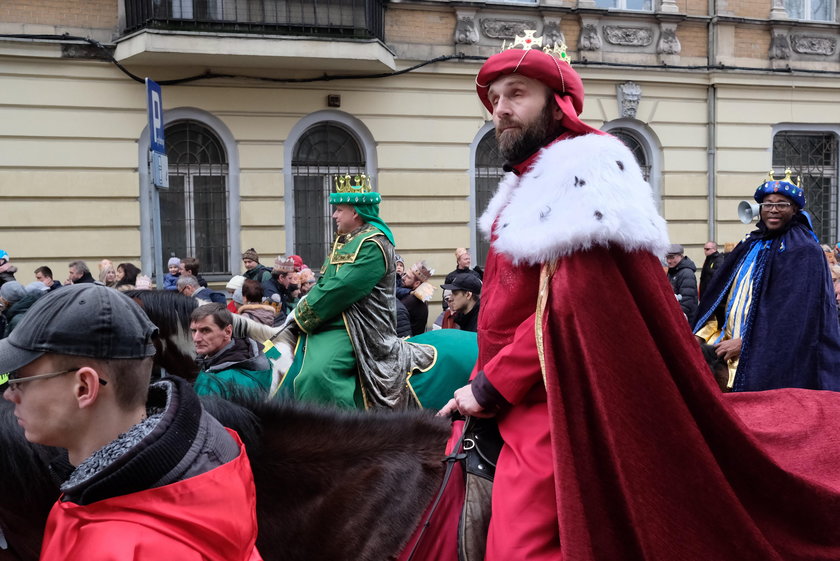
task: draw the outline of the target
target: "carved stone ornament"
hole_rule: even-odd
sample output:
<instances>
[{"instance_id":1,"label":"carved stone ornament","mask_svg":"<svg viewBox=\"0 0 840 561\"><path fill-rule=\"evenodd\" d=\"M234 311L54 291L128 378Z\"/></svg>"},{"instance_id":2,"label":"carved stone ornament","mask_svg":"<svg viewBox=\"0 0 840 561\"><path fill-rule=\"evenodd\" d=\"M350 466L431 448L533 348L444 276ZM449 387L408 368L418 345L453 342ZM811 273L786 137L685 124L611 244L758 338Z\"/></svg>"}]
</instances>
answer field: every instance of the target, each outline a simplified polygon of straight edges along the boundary
<instances>
[{"instance_id":1,"label":"carved stone ornament","mask_svg":"<svg viewBox=\"0 0 840 561\"><path fill-rule=\"evenodd\" d=\"M593 24L585 24L581 30L578 48L581 51L597 51L601 49L602 43L600 36L599 36L597 27Z\"/></svg>"},{"instance_id":2,"label":"carved stone ornament","mask_svg":"<svg viewBox=\"0 0 840 561\"><path fill-rule=\"evenodd\" d=\"M457 22L455 33L455 44L474 45L479 41L479 37L474 18L469 16L459 16Z\"/></svg>"},{"instance_id":3,"label":"carved stone ornament","mask_svg":"<svg viewBox=\"0 0 840 561\"><path fill-rule=\"evenodd\" d=\"M769 54L770 60L786 60L790 58L790 45L788 37L785 33L775 32L772 34Z\"/></svg>"},{"instance_id":4,"label":"carved stone ornament","mask_svg":"<svg viewBox=\"0 0 840 561\"><path fill-rule=\"evenodd\" d=\"M653 33L651 29L647 28L636 28L613 26L606 26L604 29L606 39L610 44L622 46L628 46L645 47L650 45L653 40Z\"/></svg>"},{"instance_id":5,"label":"carved stone ornament","mask_svg":"<svg viewBox=\"0 0 840 561\"><path fill-rule=\"evenodd\" d=\"M820 37L800 35L792 35L791 38L792 47L795 52L802 54L808 54L829 56L834 54L836 50L837 42L835 38L827 37Z\"/></svg>"},{"instance_id":6,"label":"carved stone ornament","mask_svg":"<svg viewBox=\"0 0 840 561\"><path fill-rule=\"evenodd\" d=\"M619 110L622 118L636 118L637 111L642 93L641 86L631 81L629 81L618 85L618 96Z\"/></svg>"},{"instance_id":7,"label":"carved stone ornament","mask_svg":"<svg viewBox=\"0 0 840 561\"><path fill-rule=\"evenodd\" d=\"M490 38L512 40L518 35L523 35L526 30L537 29L537 24L533 21L515 21L485 18L480 20L480 25L484 35Z\"/></svg>"},{"instance_id":8,"label":"carved stone ornament","mask_svg":"<svg viewBox=\"0 0 840 561\"><path fill-rule=\"evenodd\" d=\"M676 55L680 53L681 49L681 45L677 36L675 28L662 28L657 46L657 50L658 54Z\"/></svg>"},{"instance_id":9,"label":"carved stone ornament","mask_svg":"<svg viewBox=\"0 0 840 561\"><path fill-rule=\"evenodd\" d=\"M547 47L554 47L565 43L564 35L560 29L559 21L544 21L542 37L543 39L543 45Z\"/></svg>"}]
</instances>

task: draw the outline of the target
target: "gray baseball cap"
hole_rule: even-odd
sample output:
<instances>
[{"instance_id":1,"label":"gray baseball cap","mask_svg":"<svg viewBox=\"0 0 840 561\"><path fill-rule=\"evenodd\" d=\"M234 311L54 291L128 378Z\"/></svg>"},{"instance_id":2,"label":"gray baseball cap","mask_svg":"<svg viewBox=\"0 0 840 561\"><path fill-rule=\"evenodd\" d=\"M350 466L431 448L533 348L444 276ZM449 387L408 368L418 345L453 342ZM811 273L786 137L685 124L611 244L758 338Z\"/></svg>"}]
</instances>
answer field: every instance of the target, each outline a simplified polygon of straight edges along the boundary
<instances>
[{"instance_id":1,"label":"gray baseball cap","mask_svg":"<svg viewBox=\"0 0 840 561\"><path fill-rule=\"evenodd\" d=\"M149 357L156 353L151 338L158 330L137 304L117 290L96 284L79 284L66 286L45 295L34 303L8 338L0 340L0 374L19 369L47 353L104 359L128 359Z\"/></svg>"}]
</instances>

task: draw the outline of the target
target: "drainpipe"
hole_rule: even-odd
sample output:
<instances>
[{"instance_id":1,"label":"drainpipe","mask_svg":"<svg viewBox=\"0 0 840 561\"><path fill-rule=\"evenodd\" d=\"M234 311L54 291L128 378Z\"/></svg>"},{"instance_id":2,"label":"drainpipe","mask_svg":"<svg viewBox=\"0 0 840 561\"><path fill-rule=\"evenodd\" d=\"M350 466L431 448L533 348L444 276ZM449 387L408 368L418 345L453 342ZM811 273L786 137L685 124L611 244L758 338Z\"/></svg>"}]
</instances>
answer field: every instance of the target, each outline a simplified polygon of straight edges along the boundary
<instances>
[{"instance_id":1,"label":"drainpipe","mask_svg":"<svg viewBox=\"0 0 840 561\"><path fill-rule=\"evenodd\" d=\"M708 208L708 240L716 241L716 137L716 88L715 84L710 84L707 93L708 127L707 150L707 176ZM710 17L709 21L707 47L707 64L712 67L716 62L715 52L716 0L708 0L708 8Z\"/></svg>"}]
</instances>

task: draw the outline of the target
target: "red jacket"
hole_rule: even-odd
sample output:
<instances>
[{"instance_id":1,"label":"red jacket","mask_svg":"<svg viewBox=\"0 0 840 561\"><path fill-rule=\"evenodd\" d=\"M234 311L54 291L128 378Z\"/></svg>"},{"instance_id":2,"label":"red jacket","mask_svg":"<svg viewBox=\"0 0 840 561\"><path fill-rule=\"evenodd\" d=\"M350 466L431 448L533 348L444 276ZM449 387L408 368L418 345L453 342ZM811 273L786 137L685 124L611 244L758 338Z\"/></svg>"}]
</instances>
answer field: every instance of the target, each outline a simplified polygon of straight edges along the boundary
<instances>
[{"instance_id":1,"label":"red jacket","mask_svg":"<svg viewBox=\"0 0 840 561\"><path fill-rule=\"evenodd\" d=\"M85 506L59 500L53 507L48 518L40 561L84 560L89 561L161 560L168 559L183 561L262 561L255 545L257 533L255 490L250 465L244 447L235 432L229 431L239 443L241 453L234 460L203 474L161 487L98 501Z\"/></svg>"}]
</instances>

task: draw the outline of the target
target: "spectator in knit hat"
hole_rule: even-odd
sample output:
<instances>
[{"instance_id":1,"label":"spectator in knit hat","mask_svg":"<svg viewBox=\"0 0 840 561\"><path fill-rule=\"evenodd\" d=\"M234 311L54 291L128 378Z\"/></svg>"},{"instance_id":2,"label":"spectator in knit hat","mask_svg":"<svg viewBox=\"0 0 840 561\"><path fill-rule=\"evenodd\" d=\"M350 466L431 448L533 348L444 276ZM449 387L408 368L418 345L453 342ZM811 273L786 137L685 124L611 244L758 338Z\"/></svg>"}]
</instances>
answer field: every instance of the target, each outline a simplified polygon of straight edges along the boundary
<instances>
[{"instance_id":1,"label":"spectator in knit hat","mask_svg":"<svg viewBox=\"0 0 840 561\"><path fill-rule=\"evenodd\" d=\"M294 264L294 271L299 272L307 266L303 262L302 258L298 255L292 255L288 257L290 258Z\"/></svg>"},{"instance_id":2,"label":"spectator in knit hat","mask_svg":"<svg viewBox=\"0 0 840 561\"><path fill-rule=\"evenodd\" d=\"M244 264L246 270L243 274L247 279L251 279L263 283L271 278L271 269L259 263L259 256L253 247L242 253L243 266Z\"/></svg>"},{"instance_id":3,"label":"spectator in knit hat","mask_svg":"<svg viewBox=\"0 0 840 561\"><path fill-rule=\"evenodd\" d=\"M10 281L0 286L0 303L3 307L4 324L2 337L8 337L34 303L43 295L43 291L39 290L27 291L25 287L16 281Z\"/></svg>"},{"instance_id":4,"label":"spectator in knit hat","mask_svg":"<svg viewBox=\"0 0 840 561\"><path fill-rule=\"evenodd\" d=\"M173 256L168 261L168 273L164 275L163 289L166 290L177 291L177 281L180 275L181 261L178 257Z\"/></svg>"},{"instance_id":5,"label":"spectator in knit hat","mask_svg":"<svg viewBox=\"0 0 840 561\"><path fill-rule=\"evenodd\" d=\"M240 301L237 303L241 304L241 289L245 280L245 277L241 275L234 275L228 282L226 286L227 296L228 301L227 304L227 308L230 312L235 314L238 310L234 296L238 290Z\"/></svg>"}]
</instances>

